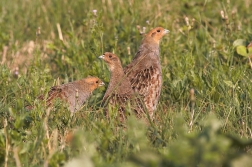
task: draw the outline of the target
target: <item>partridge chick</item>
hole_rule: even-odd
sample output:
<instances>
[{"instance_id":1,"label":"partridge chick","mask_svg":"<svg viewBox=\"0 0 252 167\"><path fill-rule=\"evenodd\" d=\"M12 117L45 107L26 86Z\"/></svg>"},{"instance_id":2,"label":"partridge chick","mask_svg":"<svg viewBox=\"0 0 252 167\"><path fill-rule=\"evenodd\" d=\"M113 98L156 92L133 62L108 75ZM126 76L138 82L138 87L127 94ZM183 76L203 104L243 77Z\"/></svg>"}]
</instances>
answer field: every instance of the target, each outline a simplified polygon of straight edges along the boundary
<instances>
[{"instance_id":1,"label":"partridge chick","mask_svg":"<svg viewBox=\"0 0 252 167\"><path fill-rule=\"evenodd\" d=\"M144 38L134 58L131 63L124 68L124 72L127 76L131 84L132 89L144 97L144 102L147 109L151 118L153 119L153 113L157 106L160 95L162 84L162 74L160 58L159 44L162 37L170 31L160 27L156 27L148 32L148 33Z\"/></svg>"}]
</instances>

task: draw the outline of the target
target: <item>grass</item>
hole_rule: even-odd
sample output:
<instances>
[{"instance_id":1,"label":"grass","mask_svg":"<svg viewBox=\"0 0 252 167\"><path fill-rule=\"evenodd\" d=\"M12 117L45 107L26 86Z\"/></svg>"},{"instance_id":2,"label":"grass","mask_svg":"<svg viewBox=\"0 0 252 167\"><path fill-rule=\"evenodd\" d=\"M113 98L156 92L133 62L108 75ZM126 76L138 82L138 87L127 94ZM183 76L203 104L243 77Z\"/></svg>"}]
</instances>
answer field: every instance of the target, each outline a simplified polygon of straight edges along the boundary
<instances>
[{"instance_id":1,"label":"grass","mask_svg":"<svg viewBox=\"0 0 252 167\"><path fill-rule=\"evenodd\" d=\"M240 51L233 45L237 39L243 39L243 46L248 46L252 38L252 24L251 2L247 0L240 2L232 0L218 1L151 1L110 1L72 1L66 0L45 1L39 0L35 1L1 0L0 5L0 46L1 50L0 83L0 128L0 162L2 166L84 166L153 166L205 166L251 166L251 152L252 122L251 117L252 89L251 82L252 74L248 56L241 55ZM124 66L130 62L137 50L143 36L138 32L145 27L147 31L156 26L162 26L172 31L161 41L161 58L163 74L163 85L161 97L158 107L155 113L156 120L148 126L142 121L130 116L125 124L125 128L119 126L119 122L115 117L108 122L104 116L100 102L107 87L97 89L82 110L71 115L64 105L59 102L55 104L55 109L46 109L44 103L35 99L41 94L45 94L56 83L64 83L83 78L89 75L97 76L107 83L109 82L109 72L105 64L97 58L107 50L116 53L120 58ZM30 104L37 106L32 111L28 111L23 107ZM194 93L189 94L192 88Z\"/></svg>"}]
</instances>

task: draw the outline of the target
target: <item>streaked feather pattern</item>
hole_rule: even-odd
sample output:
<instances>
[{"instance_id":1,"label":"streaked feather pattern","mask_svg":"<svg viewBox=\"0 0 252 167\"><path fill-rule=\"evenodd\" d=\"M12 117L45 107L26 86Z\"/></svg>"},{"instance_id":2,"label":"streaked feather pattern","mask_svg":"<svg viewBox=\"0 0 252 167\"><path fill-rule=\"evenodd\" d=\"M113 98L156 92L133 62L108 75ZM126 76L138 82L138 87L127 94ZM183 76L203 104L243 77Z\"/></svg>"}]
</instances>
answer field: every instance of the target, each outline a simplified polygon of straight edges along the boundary
<instances>
[{"instance_id":1,"label":"streaked feather pattern","mask_svg":"<svg viewBox=\"0 0 252 167\"><path fill-rule=\"evenodd\" d=\"M131 84L132 89L136 92L143 96L145 105L148 111L151 118L153 118L153 113L157 106L161 91L162 83L162 74L160 58L159 43L160 39L169 31L161 27L158 27L153 29L146 35L141 44L134 58L131 63L124 68L124 72L128 77Z\"/></svg>"}]
</instances>

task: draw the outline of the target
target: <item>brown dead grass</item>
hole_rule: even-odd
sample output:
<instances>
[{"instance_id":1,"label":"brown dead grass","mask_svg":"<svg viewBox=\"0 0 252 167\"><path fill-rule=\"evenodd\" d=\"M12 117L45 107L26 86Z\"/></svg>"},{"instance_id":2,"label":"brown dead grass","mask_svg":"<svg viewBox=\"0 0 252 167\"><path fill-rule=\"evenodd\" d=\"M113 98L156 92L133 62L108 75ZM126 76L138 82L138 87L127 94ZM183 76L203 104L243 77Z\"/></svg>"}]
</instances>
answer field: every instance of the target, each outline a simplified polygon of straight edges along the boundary
<instances>
[{"instance_id":1,"label":"brown dead grass","mask_svg":"<svg viewBox=\"0 0 252 167\"><path fill-rule=\"evenodd\" d=\"M41 42L43 44L36 44L35 41L31 41L33 40L26 42L20 46L18 46L19 44L17 40L15 43L16 48L20 48L15 51L10 49L10 47L6 46L3 47L2 56L2 60L1 64L6 64L14 75L18 75L19 72L26 73L27 71L27 67L29 67L34 60L35 56L37 56L35 53L36 49L39 49L41 53L40 57L42 60L46 60L48 59L48 55L46 54L48 49L46 46L48 42L49 41L45 41Z\"/></svg>"}]
</instances>

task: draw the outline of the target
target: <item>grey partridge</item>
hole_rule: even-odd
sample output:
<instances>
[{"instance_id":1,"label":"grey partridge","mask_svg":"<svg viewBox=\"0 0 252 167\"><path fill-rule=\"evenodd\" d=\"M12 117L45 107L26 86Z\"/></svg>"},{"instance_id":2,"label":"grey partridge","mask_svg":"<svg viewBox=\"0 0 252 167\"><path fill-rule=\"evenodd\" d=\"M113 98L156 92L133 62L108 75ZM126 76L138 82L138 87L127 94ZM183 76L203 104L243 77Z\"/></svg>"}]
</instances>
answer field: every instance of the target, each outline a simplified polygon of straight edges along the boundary
<instances>
[{"instance_id":1,"label":"grey partridge","mask_svg":"<svg viewBox=\"0 0 252 167\"><path fill-rule=\"evenodd\" d=\"M150 118L153 119L153 113L157 106L159 100L162 84L162 72L160 59L160 55L159 44L162 37L170 31L160 27L156 27L148 32L144 38L136 54L131 63L124 68L124 72L127 76L131 84L132 89L139 94L144 97L144 102L149 114Z\"/></svg>"},{"instance_id":2,"label":"grey partridge","mask_svg":"<svg viewBox=\"0 0 252 167\"><path fill-rule=\"evenodd\" d=\"M117 106L121 120L125 120L126 118L125 112L127 103L130 103L130 106L132 110L136 115L139 118L143 116L144 108L143 102L142 102L140 97L135 93L131 87L131 84L129 80L124 73L121 63L120 59L114 54L109 52L105 52L102 56L98 57L105 61L110 71L110 81L107 89L105 94L103 98L103 102L105 106L109 104L113 107Z\"/></svg>"},{"instance_id":3,"label":"grey partridge","mask_svg":"<svg viewBox=\"0 0 252 167\"><path fill-rule=\"evenodd\" d=\"M38 99L43 100L46 98L46 104L47 106L51 106L53 104L54 100L58 98L65 102L68 106L70 111L74 112L80 109L84 103L96 88L97 88L104 85L104 84L99 78L95 77L88 77L83 79L76 81L71 82L57 86L53 86L48 93L47 96L39 96Z\"/></svg>"}]
</instances>

